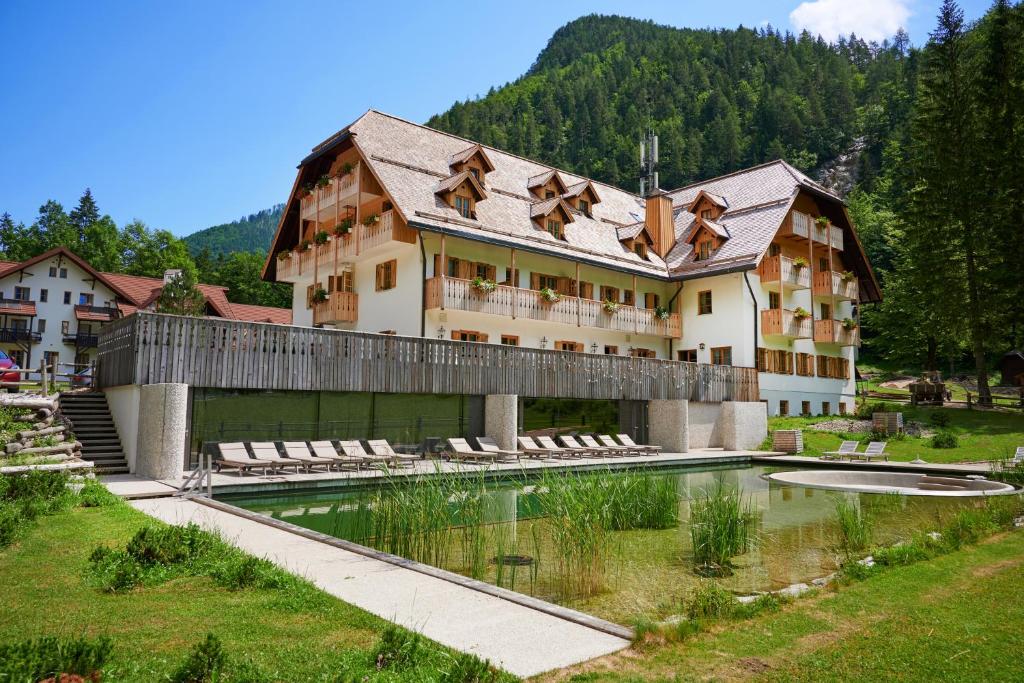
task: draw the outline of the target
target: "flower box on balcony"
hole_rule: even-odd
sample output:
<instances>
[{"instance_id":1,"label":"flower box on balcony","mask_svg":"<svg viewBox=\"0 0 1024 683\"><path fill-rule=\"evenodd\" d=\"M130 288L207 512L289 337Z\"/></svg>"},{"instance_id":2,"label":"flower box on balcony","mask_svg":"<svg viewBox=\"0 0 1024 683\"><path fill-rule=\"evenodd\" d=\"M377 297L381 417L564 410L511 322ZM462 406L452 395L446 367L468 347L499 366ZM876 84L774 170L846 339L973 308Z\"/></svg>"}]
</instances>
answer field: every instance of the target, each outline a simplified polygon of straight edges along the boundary
<instances>
[{"instance_id":1,"label":"flower box on balcony","mask_svg":"<svg viewBox=\"0 0 1024 683\"><path fill-rule=\"evenodd\" d=\"M312 299L314 303L323 303L329 300L329 295L327 291L321 288L316 290L312 295Z\"/></svg>"},{"instance_id":2,"label":"flower box on balcony","mask_svg":"<svg viewBox=\"0 0 1024 683\"><path fill-rule=\"evenodd\" d=\"M810 317L811 313L807 310L801 307L797 307L793 312L793 318L799 321Z\"/></svg>"},{"instance_id":3,"label":"flower box on balcony","mask_svg":"<svg viewBox=\"0 0 1024 683\"><path fill-rule=\"evenodd\" d=\"M654 315L656 319L664 321L669 319L670 315L668 309L665 307L660 306L656 306L654 310Z\"/></svg>"},{"instance_id":4,"label":"flower box on balcony","mask_svg":"<svg viewBox=\"0 0 1024 683\"><path fill-rule=\"evenodd\" d=\"M616 302L609 300L605 300L602 304L603 311L610 315L615 313L620 309L620 304Z\"/></svg>"},{"instance_id":5,"label":"flower box on balcony","mask_svg":"<svg viewBox=\"0 0 1024 683\"><path fill-rule=\"evenodd\" d=\"M278 252L276 256L279 261L283 261L288 260L292 257L292 252L287 250L283 250Z\"/></svg>"},{"instance_id":6,"label":"flower box on balcony","mask_svg":"<svg viewBox=\"0 0 1024 683\"><path fill-rule=\"evenodd\" d=\"M542 288L539 292L542 301L546 303L557 303L562 298L559 294L550 288Z\"/></svg>"},{"instance_id":7,"label":"flower box on balcony","mask_svg":"<svg viewBox=\"0 0 1024 683\"><path fill-rule=\"evenodd\" d=\"M368 227L376 224L380 222L380 214L372 214L363 219L363 224Z\"/></svg>"},{"instance_id":8,"label":"flower box on balcony","mask_svg":"<svg viewBox=\"0 0 1024 683\"><path fill-rule=\"evenodd\" d=\"M488 295L495 291L497 286L495 282L486 278L476 277L471 282L471 286L473 290L481 294Z\"/></svg>"},{"instance_id":9,"label":"flower box on balcony","mask_svg":"<svg viewBox=\"0 0 1024 683\"><path fill-rule=\"evenodd\" d=\"M330 235L325 231L321 231L316 233L313 240L316 245L322 245L328 243L330 240Z\"/></svg>"}]
</instances>

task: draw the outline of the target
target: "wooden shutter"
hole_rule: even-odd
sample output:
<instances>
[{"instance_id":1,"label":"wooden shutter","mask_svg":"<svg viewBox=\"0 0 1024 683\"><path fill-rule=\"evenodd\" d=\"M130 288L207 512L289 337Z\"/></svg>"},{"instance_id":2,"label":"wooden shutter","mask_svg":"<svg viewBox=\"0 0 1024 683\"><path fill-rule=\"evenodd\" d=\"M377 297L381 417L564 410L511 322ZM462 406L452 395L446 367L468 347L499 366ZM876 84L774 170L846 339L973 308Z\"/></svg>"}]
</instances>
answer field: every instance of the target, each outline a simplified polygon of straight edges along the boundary
<instances>
[{"instance_id":1,"label":"wooden shutter","mask_svg":"<svg viewBox=\"0 0 1024 683\"><path fill-rule=\"evenodd\" d=\"M314 288L313 285L308 285L306 292L306 308L308 309L312 308L312 301Z\"/></svg>"},{"instance_id":2,"label":"wooden shutter","mask_svg":"<svg viewBox=\"0 0 1024 683\"><path fill-rule=\"evenodd\" d=\"M441 258L440 254L434 254L434 258L433 267L435 277L439 277L446 274L442 269L441 264Z\"/></svg>"},{"instance_id":3,"label":"wooden shutter","mask_svg":"<svg viewBox=\"0 0 1024 683\"><path fill-rule=\"evenodd\" d=\"M635 305L635 291L628 289L623 291L623 304L631 306Z\"/></svg>"},{"instance_id":4,"label":"wooden shutter","mask_svg":"<svg viewBox=\"0 0 1024 683\"><path fill-rule=\"evenodd\" d=\"M647 309L652 309L656 308L658 304L657 299L657 295L649 292L644 294L644 307Z\"/></svg>"},{"instance_id":5,"label":"wooden shutter","mask_svg":"<svg viewBox=\"0 0 1024 683\"><path fill-rule=\"evenodd\" d=\"M531 272L530 279L530 289L535 290L540 290L540 273L535 272Z\"/></svg>"},{"instance_id":6,"label":"wooden shutter","mask_svg":"<svg viewBox=\"0 0 1024 683\"><path fill-rule=\"evenodd\" d=\"M593 283L587 282L580 282L580 297L586 299L593 299Z\"/></svg>"},{"instance_id":7,"label":"wooden shutter","mask_svg":"<svg viewBox=\"0 0 1024 683\"><path fill-rule=\"evenodd\" d=\"M512 286L518 287L519 282L519 278L520 272L518 268L514 270L514 274L510 268L505 268L505 277L504 284Z\"/></svg>"},{"instance_id":8,"label":"wooden shutter","mask_svg":"<svg viewBox=\"0 0 1024 683\"><path fill-rule=\"evenodd\" d=\"M486 279L492 281L496 281L496 267L488 264L486 267Z\"/></svg>"},{"instance_id":9,"label":"wooden shutter","mask_svg":"<svg viewBox=\"0 0 1024 683\"><path fill-rule=\"evenodd\" d=\"M571 283L573 281L567 277L557 277L557 291L561 294L569 296L574 296L574 288Z\"/></svg>"},{"instance_id":10,"label":"wooden shutter","mask_svg":"<svg viewBox=\"0 0 1024 683\"><path fill-rule=\"evenodd\" d=\"M458 277L461 279L473 279L473 266L472 262L460 259L458 262Z\"/></svg>"}]
</instances>

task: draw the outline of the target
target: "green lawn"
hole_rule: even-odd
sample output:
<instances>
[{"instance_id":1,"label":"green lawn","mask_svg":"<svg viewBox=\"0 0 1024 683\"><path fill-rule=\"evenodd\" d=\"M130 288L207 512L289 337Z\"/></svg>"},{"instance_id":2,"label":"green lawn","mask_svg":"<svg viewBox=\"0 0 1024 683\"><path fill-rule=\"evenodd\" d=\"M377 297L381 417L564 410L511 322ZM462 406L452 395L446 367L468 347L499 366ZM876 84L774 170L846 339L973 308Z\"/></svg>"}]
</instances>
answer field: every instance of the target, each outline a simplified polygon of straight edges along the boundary
<instances>
[{"instance_id":1,"label":"green lawn","mask_svg":"<svg viewBox=\"0 0 1024 683\"><path fill-rule=\"evenodd\" d=\"M386 624L383 620L317 591L321 599L296 599L286 590L259 589L227 590L205 577L178 578L157 586L135 589L125 594L104 593L89 584L89 554L98 543L122 547L138 528L154 522L126 505L75 510L43 518L14 545L0 552L0 645L48 634L72 637L108 635L115 641L111 660L105 670L104 681L165 681L195 644L211 632L221 639L229 659L253 664L271 681L438 681L453 662L453 654L440 646L425 640L418 666L400 671L376 671L372 653Z\"/></svg>"},{"instance_id":2,"label":"green lawn","mask_svg":"<svg viewBox=\"0 0 1024 683\"><path fill-rule=\"evenodd\" d=\"M1024 445L1024 414L951 408L932 408L903 405L897 409L904 414L905 421L911 420L923 423L934 431L930 425L933 413L941 413L949 417L948 429L959 436L959 446L951 449L935 449L928 440L909 436L902 440L890 440L886 448L890 460L909 461L919 457L928 462L940 463L971 462L993 460L1012 456L1016 447ZM803 429L805 455L817 456L825 451L836 450L845 435L811 430L806 428L813 423L837 419L833 417L769 417L769 430L782 429Z\"/></svg>"},{"instance_id":3,"label":"green lawn","mask_svg":"<svg viewBox=\"0 0 1024 683\"><path fill-rule=\"evenodd\" d=\"M748 621L730 622L677 643L642 646L548 677L552 680L624 682L698 680L835 681L888 680L955 681L980 680L1020 680L1020 660L1024 649L1024 532L1013 532L929 561L887 570L863 581L795 601L778 612L763 614Z\"/></svg>"}]
</instances>

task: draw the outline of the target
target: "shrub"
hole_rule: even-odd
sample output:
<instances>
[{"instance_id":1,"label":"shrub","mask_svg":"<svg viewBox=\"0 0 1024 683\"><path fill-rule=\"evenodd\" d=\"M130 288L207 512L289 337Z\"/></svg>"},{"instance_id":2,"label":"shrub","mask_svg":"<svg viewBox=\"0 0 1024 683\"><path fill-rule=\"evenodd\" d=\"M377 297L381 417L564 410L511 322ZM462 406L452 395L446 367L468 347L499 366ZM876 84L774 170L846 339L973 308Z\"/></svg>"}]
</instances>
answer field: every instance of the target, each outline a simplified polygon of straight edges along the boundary
<instances>
[{"instance_id":1,"label":"shrub","mask_svg":"<svg viewBox=\"0 0 1024 683\"><path fill-rule=\"evenodd\" d=\"M147 526L139 530L127 544L125 552L144 566L163 565L172 565L191 561L197 558L212 545L212 537L203 531L193 522L184 527L174 526Z\"/></svg>"},{"instance_id":2,"label":"shrub","mask_svg":"<svg viewBox=\"0 0 1024 683\"><path fill-rule=\"evenodd\" d=\"M94 479L87 480L79 494L79 505L83 507L106 507L120 504L122 502L120 498L111 492L102 484Z\"/></svg>"},{"instance_id":3,"label":"shrub","mask_svg":"<svg viewBox=\"0 0 1024 683\"><path fill-rule=\"evenodd\" d=\"M975 543L983 537L996 531L997 528L988 509L965 509L957 512L951 521L941 530L941 537L946 546L954 550L958 549L965 545Z\"/></svg>"},{"instance_id":4,"label":"shrub","mask_svg":"<svg viewBox=\"0 0 1024 683\"><path fill-rule=\"evenodd\" d=\"M696 572L704 574L715 575L729 572L732 557L747 551L750 545L750 529L755 518L749 503L744 503L741 490L727 489L721 481L705 490L691 502L690 532Z\"/></svg>"},{"instance_id":5,"label":"shrub","mask_svg":"<svg viewBox=\"0 0 1024 683\"><path fill-rule=\"evenodd\" d=\"M211 633L208 633L205 639L192 649L184 662L171 676L172 683L205 683L218 680L225 667L227 659L219 639Z\"/></svg>"},{"instance_id":6,"label":"shrub","mask_svg":"<svg viewBox=\"0 0 1024 683\"><path fill-rule=\"evenodd\" d=\"M950 431L940 431L933 436L930 441L931 448L942 449L952 449L958 447L958 438L956 434Z\"/></svg>"},{"instance_id":7,"label":"shrub","mask_svg":"<svg viewBox=\"0 0 1024 683\"><path fill-rule=\"evenodd\" d=\"M467 653L460 653L455 656L453 665L439 677L439 683L494 683L499 680L499 673L489 662Z\"/></svg>"},{"instance_id":8,"label":"shrub","mask_svg":"<svg viewBox=\"0 0 1024 683\"><path fill-rule=\"evenodd\" d=\"M691 620L726 617L733 614L739 604L734 595L713 581L700 581L696 587L692 589L684 603L686 616Z\"/></svg>"},{"instance_id":9,"label":"shrub","mask_svg":"<svg viewBox=\"0 0 1024 683\"><path fill-rule=\"evenodd\" d=\"M95 582L102 590L113 593L119 593L128 591L141 584L143 580L144 572L143 567L132 557L124 551L116 550L103 546L96 546L89 558L91 569Z\"/></svg>"},{"instance_id":10,"label":"shrub","mask_svg":"<svg viewBox=\"0 0 1024 683\"><path fill-rule=\"evenodd\" d=\"M285 588L287 584L292 584L291 577L280 570L268 560L245 555L241 553L231 553L225 560L217 565L212 572L214 580L221 586L234 590L239 590L248 588L271 589Z\"/></svg>"},{"instance_id":11,"label":"shrub","mask_svg":"<svg viewBox=\"0 0 1024 683\"><path fill-rule=\"evenodd\" d=\"M55 678L63 674L73 675L98 680L113 647L112 641L106 635L95 639L78 638L72 639L45 636L11 645L0 645L0 680L17 682L28 681L40 681L47 678Z\"/></svg>"},{"instance_id":12,"label":"shrub","mask_svg":"<svg viewBox=\"0 0 1024 683\"><path fill-rule=\"evenodd\" d=\"M9 501L0 500L0 548L4 548L12 544L20 534L26 522L22 514L21 507Z\"/></svg>"},{"instance_id":13,"label":"shrub","mask_svg":"<svg viewBox=\"0 0 1024 683\"><path fill-rule=\"evenodd\" d=\"M904 566L932 558L938 553L937 542L926 535L921 535L908 542L884 548L879 548L874 551L872 556L876 564L883 566Z\"/></svg>"},{"instance_id":14,"label":"shrub","mask_svg":"<svg viewBox=\"0 0 1024 683\"><path fill-rule=\"evenodd\" d=\"M394 625L388 625L383 632L379 641L372 653L372 662L376 669L398 671L415 667L428 653L421 635L406 630Z\"/></svg>"},{"instance_id":15,"label":"shrub","mask_svg":"<svg viewBox=\"0 0 1024 683\"><path fill-rule=\"evenodd\" d=\"M898 412L901 410L898 405L890 402L869 402L865 401L858 406L855 414L858 419L871 419L875 412Z\"/></svg>"},{"instance_id":16,"label":"shrub","mask_svg":"<svg viewBox=\"0 0 1024 683\"><path fill-rule=\"evenodd\" d=\"M938 410L933 410L929 417L930 424L939 428L944 428L949 426L951 419L948 413Z\"/></svg>"},{"instance_id":17,"label":"shrub","mask_svg":"<svg viewBox=\"0 0 1024 683\"><path fill-rule=\"evenodd\" d=\"M870 545L872 537L872 524L868 515L855 503L844 497L840 497L835 500L836 519L839 532L839 546L848 559L855 554L863 551Z\"/></svg>"}]
</instances>

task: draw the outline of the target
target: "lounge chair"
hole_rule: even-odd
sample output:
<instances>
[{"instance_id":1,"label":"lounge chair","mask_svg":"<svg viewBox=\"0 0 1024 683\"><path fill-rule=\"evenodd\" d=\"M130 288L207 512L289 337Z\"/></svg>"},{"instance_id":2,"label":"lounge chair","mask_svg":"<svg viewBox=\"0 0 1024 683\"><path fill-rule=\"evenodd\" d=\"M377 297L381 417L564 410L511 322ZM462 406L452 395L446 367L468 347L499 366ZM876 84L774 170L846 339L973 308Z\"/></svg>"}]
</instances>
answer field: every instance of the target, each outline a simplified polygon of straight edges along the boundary
<instances>
[{"instance_id":1,"label":"lounge chair","mask_svg":"<svg viewBox=\"0 0 1024 683\"><path fill-rule=\"evenodd\" d=\"M626 446L642 449L645 453L654 455L661 453L662 449L661 446L636 444L628 434L617 434L616 437L620 443Z\"/></svg>"},{"instance_id":2,"label":"lounge chair","mask_svg":"<svg viewBox=\"0 0 1024 683\"><path fill-rule=\"evenodd\" d=\"M851 454L851 460L855 458L861 458L867 461L871 461L874 458L881 458L887 461L888 459L887 455L885 452L886 442L870 442L864 452L856 453Z\"/></svg>"},{"instance_id":3,"label":"lounge chair","mask_svg":"<svg viewBox=\"0 0 1024 683\"><path fill-rule=\"evenodd\" d=\"M396 466L414 466L415 462L421 459L418 455L402 454L395 452L387 440L368 440L367 442L373 454L380 457L388 458L390 463Z\"/></svg>"},{"instance_id":4,"label":"lounge chair","mask_svg":"<svg viewBox=\"0 0 1024 683\"><path fill-rule=\"evenodd\" d=\"M219 458L213 459L213 466L218 472L224 467L236 468L241 474L254 468L262 468L265 476L269 468L273 467L273 463L269 461L253 458L248 452L243 443L237 442L217 444Z\"/></svg>"},{"instance_id":5,"label":"lounge chair","mask_svg":"<svg viewBox=\"0 0 1024 683\"><path fill-rule=\"evenodd\" d=\"M585 448L578 444L574 447L560 446L549 436L537 436L536 440L542 447L547 448L553 451L557 451L564 456L569 457L579 458L588 456L592 454L591 449Z\"/></svg>"},{"instance_id":6,"label":"lounge chair","mask_svg":"<svg viewBox=\"0 0 1024 683\"><path fill-rule=\"evenodd\" d=\"M294 466L297 473L300 467L308 470L308 465L300 461L294 459L281 456L276 446L273 442L250 442L249 446L255 459L268 461L274 469L280 469L287 466Z\"/></svg>"},{"instance_id":7,"label":"lounge chair","mask_svg":"<svg viewBox=\"0 0 1024 683\"><path fill-rule=\"evenodd\" d=\"M529 456L535 456L551 458L568 457L572 457L572 454L564 449L556 447L555 448L541 447L529 436L518 436L517 440L522 451Z\"/></svg>"},{"instance_id":8,"label":"lounge chair","mask_svg":"<svg viewBox=\"0 0 1024 683\"><path fill-rule=\"evenodd\" d=\"M588 444L582 444L575 439L572 435L560 435L559 438L563 445L569 448L584 450L589 454L594 456L601 457L612 455L616 455L616 453L605 447L596 446L592 446Z\"/></svg>"},{"instance_id":9,"label":"lounge chair","mask_svg":"<svg viewBox=\"0 0 1024 683\"><path fill-rule=\"evenodd\" d=\"M821 456L821 460L842 460L844 457L848 456L852 458L860 454L857 453L858 442L851 440L849 441L842 441L842 442L838 450L824 452Z\"/></svg>"},{"instance_id":10,"label":"lounge chair","mask_svg":"<svg viewBox=\"0 0 1024 683\"><path fill-rule=\"evenodd\" d=\"M309 442L310 447L316 457L330 459L340 468L345 465L354 465L358 472L362 465L368 462L365 458L343 454L339 454L335 447L330 441L323 440Z\"/></svg>"},{"instance_id":11,"label":"lounge chair","mask_svg":"<svg viewBox=\"0 0 1024 683\"><path fill-rule=\"evenodd\" d=\"M594 450L603 450L608 454L618 456L623 456L630 453L630 449L626 447L616 444L612 446L602 445L592 436L584 434L578 435L579 442L582 442L583 446L588 447Z\"/></svg>"},{"instance_id":12,"label":"lounge chair","mask_svg":"<svg viewBox=\"0 0 1024 683\"><path fill-rule=\"evenodd\" d=\"M360 441L356 440L344 440L336 442L344 455L352 459L357 459L364 463L389 465L394 462L391 458L367 452Z\"/></svg>"},{"instance_id":13,"label":"lounge chair","mask_svg":"<svg viewBox=\"0 0 1024 683\"><path fill-rule=\"evenodd\" d=\"M601 445L611 448L622 449L625 454L630 455L644 455L645 451L640 447L624 445L618 443L609 435L597 435L597 438Z\"/></svg>"},{"instance_id":14,"label":"lounge chair","mask_svg":"<svg viewBox=\"0 0 1024 683\"><path fill-rule=\"evenodd\" d=\"M501 458L499 454L487 451L475 451L464 438L448 438L447 441L452 452L451 458L455 460L477 462L494 462Z\"/></svg>"},{"instance_id":15,"label":"lounge chair","mask_svg":"<svg viewBox=\"0 0 1024 683\"><path fill-rule=\"evenodd\" d=\"M1024 462L1024 446L1016 448L1015 454L1011 461L1011 465L1016 466Z\"/></svg>"},{"instance_id":16,"label":"lounge chair","mask_svg":"<svg viewBox=\"0 0 1024 683\"><path fill-rule=\"evenodd\" d=\"M316 456L311 453L308 446L305 442L300 441L298 442L282 442L286 457L302 462L308 471L314 467L323 467L325 471L329 471L335 463L335 459Z\"/></svg>"},{"instance_id":17,"label":"lounge chair","mask_svg":"<svg viewBox=\"0 0 1024 683\"><path fill-rule=\"evenodd\" d=\"M503 449L498 445L492 437L481 436L476 438L480 450L497 454L501 454L511 460L518 459L522 455L533 456L537 455L516 450L511 451Z\"/></svg>"}]
</instances>

